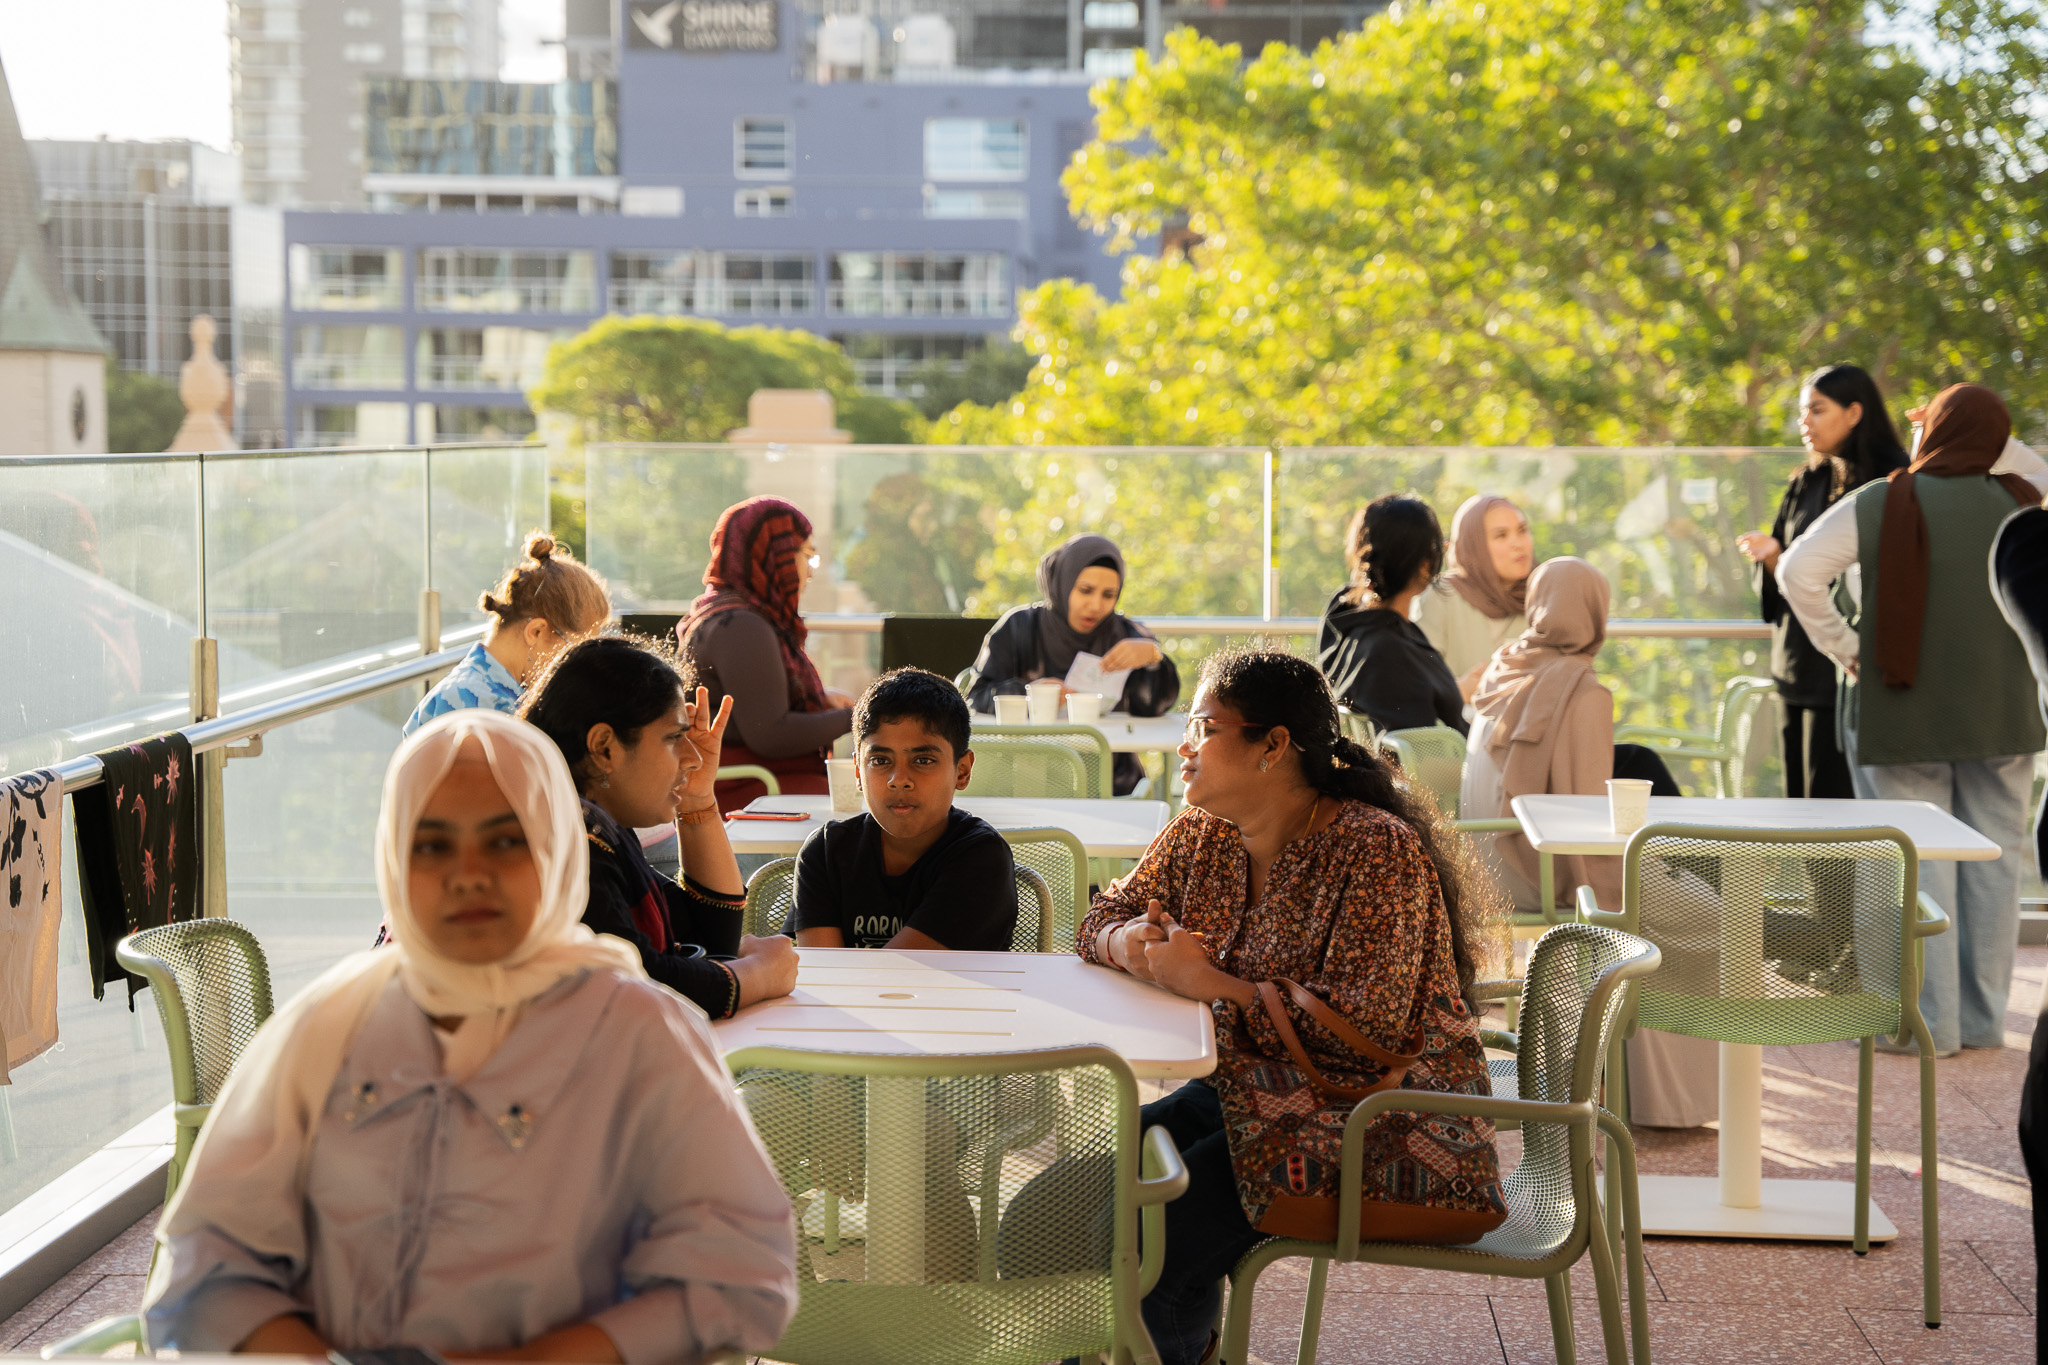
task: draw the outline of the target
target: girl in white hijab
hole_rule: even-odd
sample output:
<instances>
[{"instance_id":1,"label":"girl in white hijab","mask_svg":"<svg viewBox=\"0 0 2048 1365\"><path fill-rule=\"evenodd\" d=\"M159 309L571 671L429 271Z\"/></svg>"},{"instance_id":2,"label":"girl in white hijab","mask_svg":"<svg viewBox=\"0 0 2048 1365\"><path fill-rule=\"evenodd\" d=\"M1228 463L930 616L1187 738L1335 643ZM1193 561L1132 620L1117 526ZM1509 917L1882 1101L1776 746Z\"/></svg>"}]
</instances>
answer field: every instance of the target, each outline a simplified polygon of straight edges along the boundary
<instances>
[{"instance_id":1,"label":"girl in white hijab","mask_svg":"<svg viewBox=\"0 0 2048 1365\"><path fill-rule=\"evenodd\" d=\"M691 1362L730 1348L755 1353L774 1346L796 1305L791 1207L724 1071L702 1011L645 978L635 949L583 926L588 861L579 802L560 750L533 726L488 710L460 710L423 727L400 747L387 774L377 839L378 880L396 946L351 956L317 980L259 1029L225 1086L158 1230L160 1249L143 1308L153 1349L310 1354L405 1345L505 1359Z\"/></svg>"}]
</instances>

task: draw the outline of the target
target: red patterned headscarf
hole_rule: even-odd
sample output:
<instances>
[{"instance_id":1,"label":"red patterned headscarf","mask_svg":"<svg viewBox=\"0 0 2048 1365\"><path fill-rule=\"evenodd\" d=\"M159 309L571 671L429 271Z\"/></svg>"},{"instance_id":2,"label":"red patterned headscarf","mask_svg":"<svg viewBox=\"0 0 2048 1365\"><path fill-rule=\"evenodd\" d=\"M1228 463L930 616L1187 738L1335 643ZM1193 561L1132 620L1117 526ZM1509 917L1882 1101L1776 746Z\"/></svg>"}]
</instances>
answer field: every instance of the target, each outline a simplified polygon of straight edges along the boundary
<instances>
[{"instance_id":1,"label":"red patterned headscarf","mask_svg":"<svg viewBox=\"0 0 2048 1365\"><path fill-rule=\"evenodd\" d=\"M677 631L687 651L689 637L706 620L730 610L752 610L776 629L789 684L791 709L808 712L830 710L821 676L803 649L808 631L800 613L800 554L813 529L809 518L792 504L776 497L754 497L726 509L710 536L710 559L702 578L707 590L695 600Z\"/></svg>"}]
</instances>

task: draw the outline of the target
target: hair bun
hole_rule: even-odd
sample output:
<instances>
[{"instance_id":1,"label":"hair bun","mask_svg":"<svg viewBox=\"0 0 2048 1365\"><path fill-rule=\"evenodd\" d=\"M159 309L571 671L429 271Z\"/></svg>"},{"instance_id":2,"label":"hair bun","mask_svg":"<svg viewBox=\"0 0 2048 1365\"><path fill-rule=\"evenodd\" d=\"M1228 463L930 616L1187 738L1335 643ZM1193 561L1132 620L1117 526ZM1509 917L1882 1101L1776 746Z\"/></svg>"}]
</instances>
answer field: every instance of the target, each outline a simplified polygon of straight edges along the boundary
<instances>
[{"instance_id":1,"label":"hair bun","mask_svg":"<svg viewBox=\"0 0 2048 1365\"><path fill-rule=\"evenodd\" d=\"M553 554L557 547L557 543L551 535L543 531L534 531L527 537L524 547L524 552L527 557L538 562L544 562Z\"/></svg>"}]
</instances>

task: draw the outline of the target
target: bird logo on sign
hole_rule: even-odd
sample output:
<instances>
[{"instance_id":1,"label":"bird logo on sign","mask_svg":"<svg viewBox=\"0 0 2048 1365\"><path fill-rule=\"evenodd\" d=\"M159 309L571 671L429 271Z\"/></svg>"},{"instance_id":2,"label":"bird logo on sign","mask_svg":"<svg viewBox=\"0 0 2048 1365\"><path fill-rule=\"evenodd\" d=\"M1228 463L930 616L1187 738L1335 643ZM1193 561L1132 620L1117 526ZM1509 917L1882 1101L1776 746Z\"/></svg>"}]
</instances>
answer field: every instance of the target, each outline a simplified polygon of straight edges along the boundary
<instances>
[{"instance_id":1,"label":"bird logo on sign","mask_svg":"<svg viewBox=\"0 0 2048 1365\"><path fill-rule=\"evenodd\" d=\"M682 6L682 0L668 0L670 2L648 12L634 6L629 12L634 23L649 42L659 47L671 49L674 45L673 24Z\"/></svg>"}]
</instances>

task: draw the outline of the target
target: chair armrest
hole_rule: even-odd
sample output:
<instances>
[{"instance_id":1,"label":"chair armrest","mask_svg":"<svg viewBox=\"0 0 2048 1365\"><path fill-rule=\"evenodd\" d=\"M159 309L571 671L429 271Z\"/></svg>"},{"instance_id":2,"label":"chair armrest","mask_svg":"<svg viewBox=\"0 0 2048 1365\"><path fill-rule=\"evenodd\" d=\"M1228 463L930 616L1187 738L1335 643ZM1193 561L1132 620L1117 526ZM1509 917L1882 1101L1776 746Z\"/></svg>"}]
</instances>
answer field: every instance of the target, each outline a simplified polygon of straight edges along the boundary
<instances>
[{"instance_id":1,"label":"chair armrest","mask_svg":"<svg viewBox=\"0 0 2048 1365\"><path fill-rule=\"evenodd\" d=\"M1712 733L1694 731L1671 727L1631 723L1615 727L1613 737L1616 742L1629 742L1650 739L1670 740L1692 744L1718 744L1718 736Z\"/></svg>"},{"instance_id":2,"label":"chair armrest","mask_svg":"<svg viewBox=\"0 0 2048 1365\"><path fill-rule=\"evenodd\" d=\"M1523 988L1524 982L1520 979L1508 979L1475 981L1465 997L1470 1001L1475 1002L1506 1000L1518 996Z\"/></svg>"},{"instance_id":3,"label":"chair armrest","mask_svg":"<svg viewBox=\"0 0 2048 1365\"><path fill-rule=\"evenodd\" d=\"M1463 833L1506 833L1519 832L1522 827L1519 821L1511 817L1497 817L1495 818L1480 818L1458 819L1451 822L1453 828Z\"/></svg>"},{"instance_id":4,"label":"chair armrest","mask_svg":"<svg viewBox=\"0 0 2048 1365\"><path fill-rule=\"evenodd\" d=\"M1913 935L1917 938L1931 937L1947 932L1952 922L1947 912L1923 890L1918 896L1918 916L1913 927Z\"/></svg>"},{"instance_id":5,"label":"chair armrest","mask_svg":"<svg viewBox=\"0 0 2048 1365\"><path fill-rule=\"evenodd\" d=\"M751 764L739 764L718 767L716 774L718 780L750 779L761 782L765 787L768 795L779 796L781 792L778 779L775 774L765 767Z\"/></svg>"},{"instance_id":6,"label":"chair armrest","mask_svg":"<svg viewBox=\"0 0 2048 1365\"><path fill-rule=\"evenodd\" d=\"M43 1348L40 1353L42 1359L48 1360L63 1356L105 1356L115 1347L126 1344L142 1346L144 1342L142 1319L136 1314L102 1318L78 1333Z\"/></svg>"},{"instance_id":7,"label":"chair armrest","mask_svg":"<svg viewBox=\"0 0 2048 1365\"><path fill-rule=\"evenodd\" d=\"M1138 1182L1136 1196L1142 1224L1139 1288L1140 1295L1149 1294L1161 1277L1166 1238L1163 1204L1181 1196L1186 1190L1189 1178L1183 1160L1169 1132L1164 1127L1154 1126L1146 1130L1141 1148L1141 1178Z\"/></svg>"},{"instance_id":8,"label":"chair armrest","mask_svg":"<svg viewBox=\"0 0 2048 1365\"><path fill-rule=\"evenodd\" d=\"M1483 1047L1519 1055L1519 1038L1518 1033L1502 1030L1482 1028L1478 1032Z\"/></svg>"}]
</instances>

